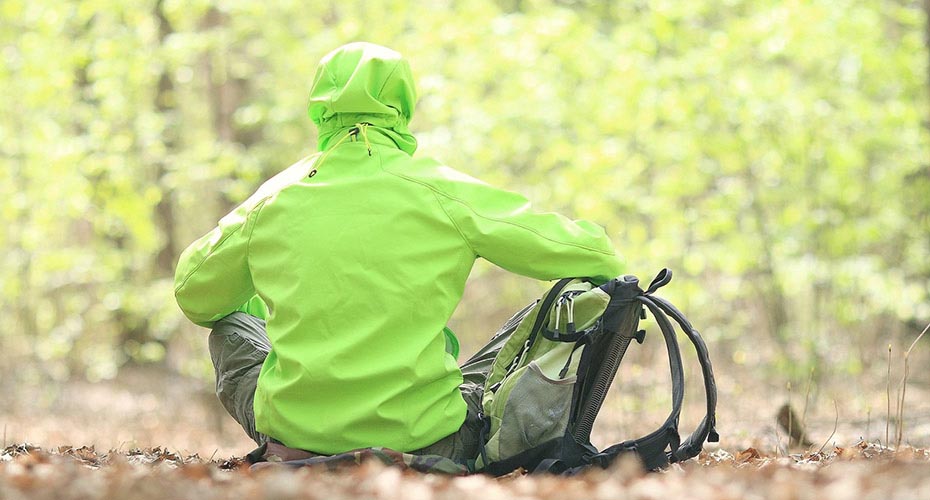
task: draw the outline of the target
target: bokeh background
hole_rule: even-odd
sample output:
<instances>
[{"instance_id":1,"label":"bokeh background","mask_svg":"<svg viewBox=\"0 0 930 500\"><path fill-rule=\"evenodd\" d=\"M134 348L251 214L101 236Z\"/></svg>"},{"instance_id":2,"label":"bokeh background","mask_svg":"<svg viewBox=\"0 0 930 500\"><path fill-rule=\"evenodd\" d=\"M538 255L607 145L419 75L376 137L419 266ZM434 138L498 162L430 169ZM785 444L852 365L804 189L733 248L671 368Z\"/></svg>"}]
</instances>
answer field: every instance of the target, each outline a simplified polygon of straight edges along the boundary
<instances>
[{"instance_id":1,"label":"bokeh background","mask_svg":"<svg viewBox=\"0 0 930 500\"><path fill-rule=\"evenodd\" d=\"M249 444L213 400L206 331L187 323L173 301L173 271L179 252L272 175L315 150L315 130L305 113L307 94L319 58L342 43L363 40L391 46L409 58L421 96L412 124L422 154L529 197L539 210L552 210L603 224L631 272L647 282L663 266L675 270L675 280L661 292L688 314L710 345L720 386L720 428L725 443L781 442L774 421L779 405L790 401L820 441L838 427L836 438L885 440L885 422L896 410L904 351L930 320L930 0L629 0L394 1L120 0L2 0L0 8L0 416L5 442L28 440L41 444L164 445L187 450L244 450ZM655 334L627 360L598 432L605 442L658 424L669 400L662 347ZM461 337L464 360L511 314L547 286L479 263L450 325ZM930 442L929 337L911 354L905 440ZM700 381L691 359L688 423L700 417Z\"/></svg>"}]
</instances>

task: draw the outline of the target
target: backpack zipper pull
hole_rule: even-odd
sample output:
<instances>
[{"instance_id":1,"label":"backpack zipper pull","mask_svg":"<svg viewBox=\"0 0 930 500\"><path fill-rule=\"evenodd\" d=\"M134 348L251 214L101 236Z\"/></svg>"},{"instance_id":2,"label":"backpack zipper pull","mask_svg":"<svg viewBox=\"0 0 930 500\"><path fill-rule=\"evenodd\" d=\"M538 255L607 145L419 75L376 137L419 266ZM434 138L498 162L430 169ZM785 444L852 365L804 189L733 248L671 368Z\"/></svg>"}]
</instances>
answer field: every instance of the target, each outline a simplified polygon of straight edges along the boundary
<instances>
[{"instance_id":1,"label":"backpack zipper pull","mask_svg":"<svg viewBox=\"0 0 930 500\"><path fill-rule=\"evenodd\" d=\"M565 378L571 365L573 356L575 351L587 341L585 339L581 339L575 343L575 345L570 353L563 367L559 373L559 380L565 379Z\"/></svg>"}]
</instances>

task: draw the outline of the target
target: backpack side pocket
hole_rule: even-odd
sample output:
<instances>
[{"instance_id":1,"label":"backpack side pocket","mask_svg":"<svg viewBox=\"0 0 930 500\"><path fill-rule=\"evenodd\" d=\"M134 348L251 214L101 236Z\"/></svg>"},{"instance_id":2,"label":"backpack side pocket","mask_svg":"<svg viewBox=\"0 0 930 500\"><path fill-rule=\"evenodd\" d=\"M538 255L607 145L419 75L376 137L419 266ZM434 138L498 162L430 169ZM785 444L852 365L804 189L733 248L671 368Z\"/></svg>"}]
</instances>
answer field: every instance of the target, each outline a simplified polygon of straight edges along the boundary
<instances>
[{"instance_id":1,"label":"backpack side pocket","mask_svg":"<svg viewBox=\"0 0 930 500\"><path fill-rule=\"evenodd\" d=\"M508 458L551 440L561 438L565 433L569 420L576 377L575 370L570 370L565 377L560 378L560 373L571 357L579 359L581 353L572 354L574 344L563 343L515 372L507 382L510 387L501 387L499 403L489 414L492 421L492 433L487 445L488 457L492 462ZM573 368L577 368L577 363L571 363Z\"/></svg>"}]
</instances>

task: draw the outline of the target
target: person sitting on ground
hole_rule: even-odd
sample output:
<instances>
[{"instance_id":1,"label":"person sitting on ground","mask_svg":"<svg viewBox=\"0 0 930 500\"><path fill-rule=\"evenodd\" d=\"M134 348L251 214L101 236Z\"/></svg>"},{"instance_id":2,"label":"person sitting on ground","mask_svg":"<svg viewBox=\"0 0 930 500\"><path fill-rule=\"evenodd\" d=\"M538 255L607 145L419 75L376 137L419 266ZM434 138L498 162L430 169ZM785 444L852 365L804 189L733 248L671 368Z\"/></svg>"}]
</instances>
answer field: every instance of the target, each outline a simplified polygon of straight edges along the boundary
<instances>
[{"instance_id":1,"label":"person sitting on ground","mask_svg":"<svg viewBox=\"0 0 930 500\"><path fill-rule=\"evenodd\" d=\"M490 344L461 369L457 364L458 342L446 325L460 300L472 265L479 256L509 271L540 280L577 276L607 280L620 274L623 266L603 228L586 221L573 221L555 213L534 213L525 197L492 186L428 158L413 157L418 144L408 127L417 100L409 64L395 51L369 43L353 43L336 49L321 60L310 92L309 115L318 128L318 152L282 171L182 253L176 272L176 299L185 316L198 325L212 329L208 342L216 373L216 392L224 407L256 443L276 445L279 456L330 455L367 447L382 447L406 453L440 455L462 463L477 456L482 384L495 349Z\"/></svg>"}]
</instances>

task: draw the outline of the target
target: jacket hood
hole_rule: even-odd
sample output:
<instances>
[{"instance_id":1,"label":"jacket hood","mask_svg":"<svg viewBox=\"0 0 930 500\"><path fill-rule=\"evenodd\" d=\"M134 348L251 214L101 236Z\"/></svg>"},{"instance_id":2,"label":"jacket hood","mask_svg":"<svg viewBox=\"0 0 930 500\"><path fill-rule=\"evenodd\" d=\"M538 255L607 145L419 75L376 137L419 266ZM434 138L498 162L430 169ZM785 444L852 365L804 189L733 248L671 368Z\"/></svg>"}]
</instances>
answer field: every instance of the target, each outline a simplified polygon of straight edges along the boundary
<instances>
[{"instance_id":1,"label":"jacket hood","mask_svg":"<svg viewBox=\"0 0 930 500\"><path fill-rule=\"evenodd\" d=\"M310 93L308 115L319 128L318 149L322 151L327 149L337 135L358 123L370 123L371 129L388 136L402 150L412 155L418 145L407 126L412 117L416 101L416 93L409 65L398 52L372 43L356 42L339 47L325 56L318 67Z\"/></svg>"}]
</instances>

